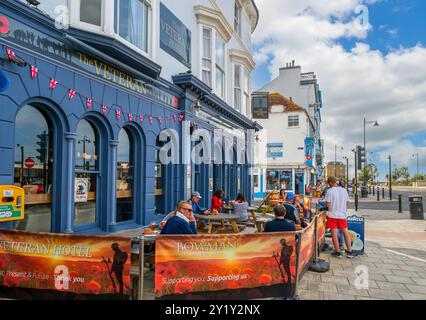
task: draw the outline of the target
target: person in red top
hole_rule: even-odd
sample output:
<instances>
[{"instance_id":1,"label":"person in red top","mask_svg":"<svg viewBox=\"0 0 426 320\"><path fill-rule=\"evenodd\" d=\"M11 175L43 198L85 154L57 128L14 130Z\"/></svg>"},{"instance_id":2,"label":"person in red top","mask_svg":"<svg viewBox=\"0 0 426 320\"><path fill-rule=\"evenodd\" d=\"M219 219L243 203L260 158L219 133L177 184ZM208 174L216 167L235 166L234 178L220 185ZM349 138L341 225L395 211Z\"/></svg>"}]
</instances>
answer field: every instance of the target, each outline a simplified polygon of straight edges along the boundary
<instances>
[{"instance_id":1,"label":"person in red top","mask_svg":"<svg viewBox=\"0 0 426 320\"><path fill-rule=\"evenodd\" d=\"M212 206L211 210L213 214L218 214L221 212L223 204L225 204L221 200L222 197L223 199L224 193L221 189L215 191L212 200Z\"/></svg>"}]
</instances>

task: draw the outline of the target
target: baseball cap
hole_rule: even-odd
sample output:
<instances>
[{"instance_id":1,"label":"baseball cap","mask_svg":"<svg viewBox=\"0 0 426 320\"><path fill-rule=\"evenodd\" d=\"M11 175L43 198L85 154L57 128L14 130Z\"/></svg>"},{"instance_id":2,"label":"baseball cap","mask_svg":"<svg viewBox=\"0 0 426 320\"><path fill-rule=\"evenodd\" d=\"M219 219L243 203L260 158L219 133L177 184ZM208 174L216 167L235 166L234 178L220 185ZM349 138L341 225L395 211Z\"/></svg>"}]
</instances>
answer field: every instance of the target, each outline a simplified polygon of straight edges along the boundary
<instances>
[{"instance_id":1,"label":"baseball cap","mask_svg":"<svg viewBox=\"0 0 426 320\"><path fill-rule=\"evenodd\" d=\"M192 193L192 196L195 196L200 199L202 198L199 192L196 191Z\"/></svg>"}]
</instances>

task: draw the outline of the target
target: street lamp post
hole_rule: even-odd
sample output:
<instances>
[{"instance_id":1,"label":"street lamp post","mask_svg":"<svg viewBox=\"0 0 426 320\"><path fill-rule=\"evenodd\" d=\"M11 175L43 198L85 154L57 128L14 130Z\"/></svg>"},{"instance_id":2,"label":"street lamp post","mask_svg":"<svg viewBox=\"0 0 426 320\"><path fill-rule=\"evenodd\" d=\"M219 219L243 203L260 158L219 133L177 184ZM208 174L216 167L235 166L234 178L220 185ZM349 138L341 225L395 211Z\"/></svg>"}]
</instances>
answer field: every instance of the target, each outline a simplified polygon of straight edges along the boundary
<instances>
[{"instance_id":1,"label":"street lamp post","mask_svg":"<svg viewBox=\"0 0 426 320\"><path fill-rule=\"evenodd\" d=\"M388 156L389 162L389 192L390 200L392 200L392 171L391 167L392 169L391 162L391 155Z\"/></svg>"},{"instance_id":2,"label":"street lamp post","mask_svg":"<svg viewBox=\"0 0 426 320\"><path fill-rule=\"evenodd\" d=\"M349 177L349 158L345 156L345 157L342 158L346 160L346 183L345 181L346 188L348 191Z\"/></svg>"},{"instance_id":3,"label":"street lamp post","mask_svg":"<svg viewBox=\"0 0 426 320\"><path fill-rule=\"evenodd\" d=\"M339 147L336 143L335 146L335 154L334 169L334 176L337 177L337 168L336 170L337 164L337 148L340 148L342 151L344 148L340 146Z\"/></svg>"},{"instance_id":4,"label":"street lamp post","mask_svg":"<svg viewBox=\"0 0 426 320\"><path fill-rule=\"evenodd\" d=\"M372 125L376 127L380 125L379 124L378 121L367 121L365 117L364 120L364 144L365 160L363 168L364 168L363 181L364 187L368 186L367 185L366 180L366 174L367 158L366 141L366 125L369 124L374 124Z\"/></svg>"},{"instance_id":5,"label":"street lamp post","mask_svg":"<svg viewBox=\"0 0 426 320\"><path fill-rule=\"evenodd\" d=\"M417 151L417 153L412 155L412 157L418 156L417 157L417 163L416 178L416 185L418 186L419 169L419 154Z\"/></svg>"},{"instance_id":6,"label":"street lamp post","mask_svg":"<svg viewBox=\"0 0 426 320\"><path fill-rule=\"evenodd\" d=\"M355 211L358 211L358 187L357 166L358 168L357 161L357 150L356 148L352 150L354 152L355 164L355 170L354 187L355 205Z\"/></svg>"},{"instance_id":7,"label":"street lamp post","mask_svg":"<svg viewBox=\"0 0 426 320\"><path fill-rule=\"evenodd\" d=\"M17 144L17 148L18 146L21 150L21 172L20 179L21 187L23 186L24 168L24 146L19 144Z\"/></svg>"}]
</instances>

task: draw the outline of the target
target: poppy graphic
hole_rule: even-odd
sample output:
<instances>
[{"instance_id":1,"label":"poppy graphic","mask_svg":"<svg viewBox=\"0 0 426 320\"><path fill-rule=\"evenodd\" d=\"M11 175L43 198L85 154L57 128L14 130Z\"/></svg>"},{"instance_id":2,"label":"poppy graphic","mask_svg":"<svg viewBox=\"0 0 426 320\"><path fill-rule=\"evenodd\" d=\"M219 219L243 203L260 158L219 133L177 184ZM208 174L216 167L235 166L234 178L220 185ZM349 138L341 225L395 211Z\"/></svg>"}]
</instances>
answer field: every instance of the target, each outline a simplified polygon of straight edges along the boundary
<instances>
[{"instance_id":1,"label":"poppy graphic","mask_svg":"<svg viewBox=\"0 0 426 320\"><path fill-rule=\"evenodd\" d=\"M187 283L183 283L181 282L176 284L174 289L176 294L183 294L192 291L192 287L191 284Z\"/></svg>"},{"instance_id":2,"label":"poppy graphic","mask_svg":"<svg viewBox=\"0 0 426 320\"><path fill-rule=\"evenodd\" d=\"M86 288L90 293L99 294L101 290L102 287L101 286L99 283L93 280L91 280L86 286Z\"/></svg>"},{"instance_id":3,"label":"poppy graphic","mask_svg":"<svg viewBox=\"0 0 426 320\"><path fill-rule=\"evenodd\" d=\"M259 281L262 285L267 286L271 285L272 281L272 277L270 275L266 274L262 274L259 278Z\"/></svg>"},{"instance_id":4,"label":"poppy graphic","mask_svg":"<svg viewBox=\"0 0 426 320\"><path fill-rule=\"evenodd\" d=\"M6 17L2 16L1 18L0 16L0 33L3 34L7 34L9 32L10 26L8 19Z\"/></svg>"}]
</instances>

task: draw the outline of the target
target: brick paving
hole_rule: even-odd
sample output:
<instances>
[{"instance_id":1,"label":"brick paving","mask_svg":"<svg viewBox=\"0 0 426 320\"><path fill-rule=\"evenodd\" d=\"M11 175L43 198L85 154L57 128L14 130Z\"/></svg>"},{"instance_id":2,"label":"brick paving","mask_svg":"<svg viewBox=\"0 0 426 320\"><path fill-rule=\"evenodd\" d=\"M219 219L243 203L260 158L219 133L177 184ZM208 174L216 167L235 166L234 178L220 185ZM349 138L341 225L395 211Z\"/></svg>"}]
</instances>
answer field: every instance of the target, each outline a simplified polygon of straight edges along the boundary
<instances>
[{"instance_id":1,"label":"brick paving","mask_svg":"<svg viewBox=\"0 0 426 320\"><path fill-rule=\"evenodd\" d=\"M352 259L347 259L344 255L341 259L330 256L331 251L322 252L320 258L330 262L330 271L323 274L307 272L300 283L298 293L301 299L312 300L420 300L426 300L426 242L425 221L409 220L409 213L399 214L392 211L362 210L357 214L366 218L366 254ZM363 288L356 285L360 281L355 273L355 268L365 266L368 273L368 287ZM331 239L327 239L327 243L331 244Z\"/></svg>"}]
</instances>

